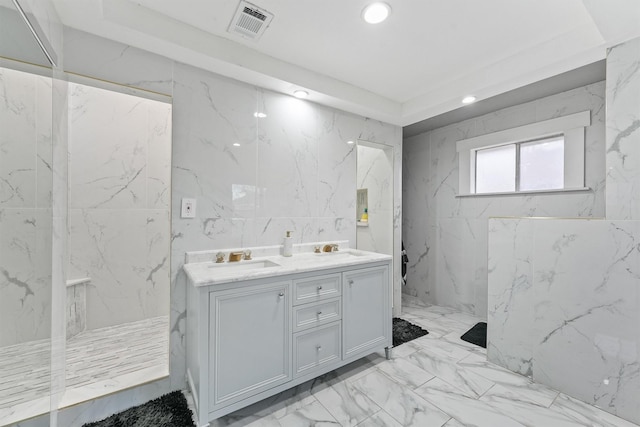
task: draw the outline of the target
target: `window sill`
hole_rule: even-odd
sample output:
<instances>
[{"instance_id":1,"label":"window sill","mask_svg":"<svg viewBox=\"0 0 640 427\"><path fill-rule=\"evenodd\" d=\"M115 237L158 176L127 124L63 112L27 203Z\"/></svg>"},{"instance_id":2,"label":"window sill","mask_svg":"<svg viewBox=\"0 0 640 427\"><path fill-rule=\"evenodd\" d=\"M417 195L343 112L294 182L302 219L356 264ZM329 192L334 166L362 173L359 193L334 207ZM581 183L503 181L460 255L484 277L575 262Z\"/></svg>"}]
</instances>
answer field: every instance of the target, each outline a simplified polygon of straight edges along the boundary
<instances>
[{"instance_id":1,"label":"window sill","mask_svg":"<svg viewBox=\"0 0 640 427\"><path fill-rule=\"evenodd\" d=\"M528 191L508 192L477 193L465 194L459 194L454 197L458 198L475 197L498 196L512 196L525 195L548 194L560 193L575 192L584 192L591 191L591 188L587 187L582 187L578 188L553 189L545 190L532 190Z\"/></svg>"}]
</instances>

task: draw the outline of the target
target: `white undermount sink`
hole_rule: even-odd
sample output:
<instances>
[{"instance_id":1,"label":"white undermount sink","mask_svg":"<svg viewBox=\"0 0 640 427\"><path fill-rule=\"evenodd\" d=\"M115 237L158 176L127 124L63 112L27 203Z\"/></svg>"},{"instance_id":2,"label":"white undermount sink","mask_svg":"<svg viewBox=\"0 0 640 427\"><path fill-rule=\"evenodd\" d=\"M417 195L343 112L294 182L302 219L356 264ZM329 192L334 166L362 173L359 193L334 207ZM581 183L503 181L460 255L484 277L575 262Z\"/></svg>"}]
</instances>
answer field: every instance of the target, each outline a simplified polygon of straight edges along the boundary
<instances>
[{"instance_id":1,"label":"white undermount sink","mask_svg":"<svg viewBox=\"0 0 640 427\"><path fill-rule=\"evenodd\" d=\"M249 261L228 262L222 263L216 263L212 264L209 268L231 271L230 270L236 271L247 270L254 270L267 268L280 267L280 264L278 264L269 260L251 260Z\"/></svg>"}]
</instances>

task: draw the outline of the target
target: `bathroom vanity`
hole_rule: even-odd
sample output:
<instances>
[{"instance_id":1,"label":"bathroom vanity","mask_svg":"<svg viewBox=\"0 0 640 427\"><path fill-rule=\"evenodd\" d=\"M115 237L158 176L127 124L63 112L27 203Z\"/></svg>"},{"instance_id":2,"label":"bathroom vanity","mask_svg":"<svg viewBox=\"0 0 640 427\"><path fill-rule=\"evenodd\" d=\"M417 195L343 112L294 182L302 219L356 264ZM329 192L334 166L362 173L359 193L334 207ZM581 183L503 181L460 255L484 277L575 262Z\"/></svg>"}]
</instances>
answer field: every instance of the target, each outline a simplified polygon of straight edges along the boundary
<instances>
[{"instance_id":1,"label":"bathroom vanity","mask_svg":"<svg viewBox=\"0 0 640 427\"><path fill-rule=\"evenodd\" d=\"M391 348L391 256L349 249L326 253L313 253L311 245L300 245L292 258L277 255L278 247L252 248L255 258L234 263L201 262L205 259L215 259L212 252L188 253L184 269L189 280L187 295L187 380L196 404L198 427L206 426L210 421L292 387L377 351Z\"/></svg>"}]
</instances>

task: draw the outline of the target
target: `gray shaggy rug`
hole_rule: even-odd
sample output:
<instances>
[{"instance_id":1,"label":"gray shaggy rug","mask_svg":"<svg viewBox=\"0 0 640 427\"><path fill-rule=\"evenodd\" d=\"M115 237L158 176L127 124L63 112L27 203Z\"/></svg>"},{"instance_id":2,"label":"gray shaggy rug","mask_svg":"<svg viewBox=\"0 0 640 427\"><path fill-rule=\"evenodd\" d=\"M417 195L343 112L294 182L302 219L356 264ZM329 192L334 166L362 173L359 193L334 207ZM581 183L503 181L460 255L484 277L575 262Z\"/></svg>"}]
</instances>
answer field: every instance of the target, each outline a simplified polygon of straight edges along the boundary
<instances>
[{"instance_id":1,"label":"gray shaggy rug","mask_svg":"<svg viewBox=\"0 0 640 427\"><path fill-rule=\"evenodd\" d=\"M120 413L111 416L101 421L88 423L82 427L195 427L192 418L192 412L188 407L186 399L181 391L175 391L143 404L126 410Z\"/></svg>"}]
</instances>

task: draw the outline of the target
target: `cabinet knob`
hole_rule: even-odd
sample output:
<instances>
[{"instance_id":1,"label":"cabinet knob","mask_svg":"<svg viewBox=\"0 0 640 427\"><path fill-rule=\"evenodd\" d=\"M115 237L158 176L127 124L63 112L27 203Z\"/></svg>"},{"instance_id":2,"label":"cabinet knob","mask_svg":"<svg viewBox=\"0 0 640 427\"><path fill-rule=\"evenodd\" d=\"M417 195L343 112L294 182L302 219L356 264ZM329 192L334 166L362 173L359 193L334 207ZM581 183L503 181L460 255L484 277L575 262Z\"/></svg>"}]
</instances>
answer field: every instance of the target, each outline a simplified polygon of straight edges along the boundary
<instances>
[{"instance_id":1,"label":"cabinet knob","mask_svg":"<svg viewBox=\"0 0 640 427\"><path fill-rule=\"evenodd\" d=\"M322 350L322 346L321 345L317 345L316 347L317 351L321 351Z\"/></svg>"},{"instance_id":2,"label":"cabinet knob","mask_svg":"<svg viewBox=\"0 0 640 427\"><path fill-rule=\"evenodd\" d=\"M351 278L348 282L349 285L353 285L354 283L354 282Z\"/></svg>"},{"instance_id":3,"label":"cabinet knob","mask_svg":"<svg viewBox=\"0 0 640 427\"><path fill-rule=\"evenodd\" d=\"M317 314L319 317L322 313L322 311L318 311Z\"/></svg>"},{"instance_id":4,"label":"cabinet knob","mask_svg":"<svg viewBox=\"0 0 640 427\"><path fill-rule=\"evenodd\" d=\"M324 288L320 285L321 286L317 286L317 290L319 291L323 289Z\"/></svg>"},{"instance_id":5,"label":"cabinet knob","mask_svg":"<svg viewBox=\"0 0 640 427\"><path fill-rule=\"evenodd\" d=\"M284 292L280 292L278 295L280 296L278 297L283 297L284 296Z\"/></svg>"}]
</instances>

